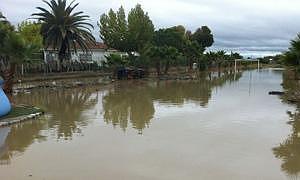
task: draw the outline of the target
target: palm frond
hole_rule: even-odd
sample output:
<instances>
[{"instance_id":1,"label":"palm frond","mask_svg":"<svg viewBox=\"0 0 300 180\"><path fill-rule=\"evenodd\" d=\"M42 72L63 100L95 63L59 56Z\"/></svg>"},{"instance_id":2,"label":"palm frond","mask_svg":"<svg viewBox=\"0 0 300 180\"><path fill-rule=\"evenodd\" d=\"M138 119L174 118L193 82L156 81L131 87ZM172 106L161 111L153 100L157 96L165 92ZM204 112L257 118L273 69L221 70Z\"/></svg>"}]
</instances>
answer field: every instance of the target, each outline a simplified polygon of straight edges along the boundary
<instances>
[{"instance_id":1,"label":"palm frond","mask_svg":"<svg viewBox=\"0 0 300 180\"><path fill-rule=\"evenodd\" d=\"M88 51L88 44L95 43L95 38L93 37L91 29L94 28L92 24L88 22L89 20L89 16L85 15L83 11L73 12L79 4L74 1L67 5L66 0L52 0L48 1L42 0L47 5L49 9L41 7L36 8L40 11L31 15L42 23L41 33L43 36L43 40L45 47L51 47L60 51L64 51L63 54L68 54L71 49L77 51L76 48L79 47L84 51Z\"/></svg>"}]
</instances>

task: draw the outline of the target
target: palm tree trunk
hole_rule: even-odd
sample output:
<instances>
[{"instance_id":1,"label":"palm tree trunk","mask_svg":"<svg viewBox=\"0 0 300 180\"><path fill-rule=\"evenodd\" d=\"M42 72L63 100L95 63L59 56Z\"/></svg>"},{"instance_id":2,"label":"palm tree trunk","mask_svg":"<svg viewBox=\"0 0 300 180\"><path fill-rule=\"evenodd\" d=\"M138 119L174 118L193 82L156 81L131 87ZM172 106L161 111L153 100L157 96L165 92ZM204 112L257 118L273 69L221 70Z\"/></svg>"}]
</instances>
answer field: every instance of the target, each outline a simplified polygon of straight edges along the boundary
<instances>
[{"instance_id":1,"label":"palm tree trunk","mask_svg":"<svg viewBox=\"0 0 300 180\"><path fill-rule=\"evenodd\" d=\"M58 71L61 72L62 72L63 68L63 61L65 60L66 56L66 52L67 48L65 44L63 43L61 47L60 48L58 56L60 57L58 57L59 61L58 64L59 62L58 67L59 68Z\"/></svg>"},{"instance_id":2,"label":"palm tree trunk","mask_svg":"<svg viewBox=\"0 0 300 180\"><path fill-rule=\"evenodd\" d=\"M16 65L15 63L11 63L9 68L4 71L3 76L4 82L3 89L6 94L12 94L13 88L13 82L16 69Z\"/></svg>"}]
</instances>

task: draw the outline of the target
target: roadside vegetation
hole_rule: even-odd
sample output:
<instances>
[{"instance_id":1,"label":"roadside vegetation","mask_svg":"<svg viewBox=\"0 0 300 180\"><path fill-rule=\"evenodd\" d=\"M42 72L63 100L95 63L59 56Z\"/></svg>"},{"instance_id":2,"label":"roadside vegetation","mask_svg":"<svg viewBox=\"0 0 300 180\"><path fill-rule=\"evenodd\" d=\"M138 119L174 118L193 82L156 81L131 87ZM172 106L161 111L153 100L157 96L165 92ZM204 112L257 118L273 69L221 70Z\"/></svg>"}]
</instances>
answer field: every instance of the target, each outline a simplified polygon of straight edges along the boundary
<instances>
[{"instance_id":1,"label":"roadside vegetation","mask_svg":"<svg viewBox=\"0 0 300 180\"><path fill-rule=\"evenodd\" d=\"M287 67L285 72L283 75L283 84L282 84L285 91L285 95L283 97L284 100L289 102L290 103L294 103L298 105L299 107L300 103L300 90L298 87L300 86L299 81L300 75L299 77L300 71L300 34L298 34L295 39L291 40L290 45L288 51L284 52L281 58L281 60L286 66Z\"/></svg>"},{"instance_id":2,"label":"roadside vegetation","mask_svg":"<svg viewBox=\"0 0 300 180\"><path fill-rule=\"evenodd\" d=\"M76 52L78 48L87 54L90 50L87 45L95 43L95 39L92 33L94 28L90 20L89 16L82 11L76 11L80 4L73 1L69 3L65 0L51 0L45 1L45 7L37 7L37 12L33 13L30 19L21 23L15 28L1 13L0 20L0 75L5 81L4 89L6 93L12 93L12 88L16 74L19 76L32 72L45 75L48 71L48 63L43 61L44 57L43 50L48 49L58 51L58 60L56 63L57 70L52 72L67 72L75 70L94 70L106 72L115 72L120 69L130 68L133 69L141 69L145 72L154 72L158 76L168 75L171 69L177 68L186 69L186 72L198 71L203 71L212 68L233 68L235 59L239 59L244 58L239 54L234 52L216 51L207 50L214 45L214 37L213 32L209 27L204 25L192 31L181 25L175 25L171 27L156 29L151 19L147 12L145 12L139 3L126 14L122 6L117 10L112 9L100 16L98 23L100 30L98 35L108 48L115 51L107 56L107 60L100 65L96 64L83 64L83 68L74 68L76 63L70 61L71 53Z\"/></svg>"}]
</instances>

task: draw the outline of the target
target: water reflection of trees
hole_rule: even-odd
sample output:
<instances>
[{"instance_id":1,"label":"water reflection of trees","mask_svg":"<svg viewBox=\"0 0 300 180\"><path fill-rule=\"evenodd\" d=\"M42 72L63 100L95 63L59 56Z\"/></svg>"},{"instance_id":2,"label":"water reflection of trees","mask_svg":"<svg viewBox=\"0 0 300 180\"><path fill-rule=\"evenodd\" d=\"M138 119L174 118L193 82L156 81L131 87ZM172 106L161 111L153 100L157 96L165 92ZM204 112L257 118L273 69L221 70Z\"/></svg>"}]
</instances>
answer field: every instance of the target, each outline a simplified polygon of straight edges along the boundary
<instances>
[{"instance_id":1,"label":"water reflection of trees","mask_svg":"<svg viewBox=\"0 0 300 180\"><path fill-rule=\"evenodd\" d=\"M47 123L48 128L55 128L57 131L57 137L67 139L72 137L73 133L81 133L81 127L87 126L87 119L81 116L83 111L89 109L97 103L98 97L92 97L92 93L96 91L89 88L76 88L74 89L60 89L54 91L50 89L46 89L34 91L30 94L22 94L18 95L17 99L18 103L29 103L43 108L47 113L51 115Z\"/></svg>"},{"instance_id":2,"label":"water reflection of trees","mask_svg":"<svg viewBox=\"0 0 300 180\"><path fill-rule=\"evenodd\" d=\"M24 152L28 146L37 140L41 141L47 138L41 135L41 131L45 129L54 129L57 138L71 139L74 133L81 133L81 129L88 123L86 118L82 115L83 111L89 109L97 103L97 96L93 97L92 94L97 91L92 88L87 88L81 89L77 88L75 89L63 89L55 90L46 89L36 90L29 94L18 94L15 98L17 103L22 104L22 103L35 105L44 108L49 115L47 118L36 121L28 122L17 125L11 127L4 144L0 149L0 159L1 163L9 163L10 158L16 154Z\"/></svg>"},{"instance_id":3,"label":"water reflection of trees","mask_svg":"<svg viewBox=\"0 0 300 180\"><path fill-rule=\"evenodd\" d=\"M187 101L191 101L201 106L207 106L208 102L211 97L212 89L223 85L227 82L234 82L234 74L226 73L219 76L209 75L201 75L198 80L188 81L167 81L155 82L129 81L118 83L103 97L104 119L106 123L110 123L115 126L119 126L125 130L130 125L141 133L144 128L148 126L155 112L154 106L154 102L161 103L165 103L177 105L182 105ZM15 96L16 103L30 104L41 107L46 111L48 115L40 120L36 121L31 121L11 127L4 144L0 149L0 163L9 163L10 158L18 154L23 153L33 142L45 140L47 137L42 135L42 130L47 130L51 129L51 134L58 138L71 139L74 134L81 133L82 129L88 124L88 118L85 118L83 112L90 109L96 105L98 99L95 88L83 88L50 90L52 89L44 89L34 90L29 94L19 94ZM240 73L237 78L242 77Z\"/></svg>"},{"instance_id":4,"label":"water reflection of trees","mask_svg":"<svg viewBox=\"0 0 300 180\"><path fill-rule=\"evenodd\" d=\"M291 134L277 147L273 148L273 150L275 157L282 160L282 162L281 169L293 178L298 178L298 175L300 171L300 105L299 103L295 105L297 105L297 109L294 113L290 112L288 112L290 119L289 118L288 124L292 126ZM287 72L286 71L283 75L283 81L282 85L286 93L285 95L281 97L284 102L289 103L291 98L294 99L294 95L300 92L300 84L298 81L294 80L293 76Z\"/></svg>"},{"instance_id":5,"label":"water reflection of trees","mask_svg":"<svg viewBox=\"0 0 300 180\"><path fill-rule=\"evenodd\" d=\"M37 140L42 140L46 137L40 135L42 129L54 129L58 138L71 139L74 133L81 133L81 128L87 125L87 119L82 116L82 111L89 109L97 103L98 97L92 97L92 93L96 91L91 88L86 88L84 89L62 89L53 91L49 89L38 90L34 91L30 94L20 94L16 96L17 103L32 104L43 108L49 115L50 113L49 119L42 119L42 120L24 123L16 126L12 126L8 135L5 141L4 147L1 147L0 156L1 163L9 162L9 159L15 154L21 153L25 151L27 147Z\"/></svg>"},{"instance_id":6,"label":"water reflection of trees","mask_svg":"<svg viewBox=\"0 0 300 180\"><path fill-rule=\"evenodd\" d=\"M121 82L115 85L115 87L110 90L107 95L103 97L103 108L104 114L103 116L106 123L110 123L114 126L120 126L125 131L128 126L128 122L141 133L144 128L148 126L155 113L154 102L176 105L182 105L187 101L191 101L203 107L207 106L212 93L213 88L222 86L227 82L232 82L237 80L241 77L241 73L235 75L229 72L227 73L218 74L214 76L210 73L201 74L197 80L181 81L168 81L146 82Z\"/></svg>"},{"instance_id":7,"label":"water reflection of trees","mask_svg":"<svg viewBox=\"0 0 300 180\"><path fill-rule=\"evenodd\" d=\"M6 164L10 162L11 157L12 157L16 154L22 153L35 141L41 141L46 140L44 136L40 135L40 131L45 127L45 121L37 121L35 122L28 122L17 125L10 127L10 130L3 146L4 147L0 147L0 164Z\"/></svg>"},{"instance_id":8,"label":"water reflection of trees","mask_svg":"<svg viewBox=\"0 0 300 180\"><path fill-rule=\"evenodd\" d=\"M96 90L92 88L86 88L84 89L79 88L75 89L66 89L52 90L48 89L36 90L29 94L17 94L16 99L17 103L32 104L43 108L49 115L47 118L36 121L28 122L20 124L21 125L12 126L6 139L3 147L0 147L0 157L1 163L9 163L10 158L14 155L25 151L27 147L37 140L40 141L46 138L41 135L41 131L45 129L53 129L57 138L71 139L74 133L81 133L82 128L88 124L87 119L82 115L83 111L89 109L97 103L98 98L92 95Z\"/></svg>"},{"instance_id":9,"label":"water reflection of trees","mask_svg":"<svg viewBox=\"0 0 300 180\"><path fill-rule=\"evenodd\" d=\"M146 125L148 125L153 116L154 112L154 107L151 96L150 97L149 89L143 85L135 86L136 85L131 86L127 84L121 84L117 86L106 95L103 99L104 119L106 123L112 123L114 126L119 125L124 130L127 128L129 119L134 128L139 129L139 130L144 129Z\"/></svg>"},{"instance_id":10,"label":"water reflection of trees","mask_svg":"<svg viewBox=\"0 0 300 180\"><path fill-rule=\"evenodd\" d=\"M276 157L282 160L282 164L281 166L282 170L288 174L289 175L297 177L299 172L300 172L300 115L299 111L295 113L290 113L290 117L291 117L290 121L288 122L292 127L292 132L284 142L283 142L277 147L273 148L273 151Z\"/></svg>"}]
</instances>

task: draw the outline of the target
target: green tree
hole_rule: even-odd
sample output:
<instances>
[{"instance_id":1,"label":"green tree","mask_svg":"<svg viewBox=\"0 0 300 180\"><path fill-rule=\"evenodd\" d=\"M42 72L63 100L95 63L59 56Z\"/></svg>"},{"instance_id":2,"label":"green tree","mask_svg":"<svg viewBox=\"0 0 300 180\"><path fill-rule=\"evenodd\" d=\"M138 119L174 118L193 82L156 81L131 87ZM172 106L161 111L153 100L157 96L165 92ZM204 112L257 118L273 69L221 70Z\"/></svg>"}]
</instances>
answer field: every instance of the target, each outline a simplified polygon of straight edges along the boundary
<instances>
[{"instance_id":1,"label":"green tree","mask_svg":"<svg viewBox=\"0 0 300 180\"><path fill-rule=\"evenodd\" d=\"M231 60L239 59L243 59L243 56L239 53L235 52L231 52L230 56Z\"/></svg>"},{"instance_id":2,"label":"green tree","mask_svg":"<svg viewBox=\"0 0 300 180\"><path fill-rule=\"evenodd\" d=\"M13 26L10 25L10 23L5 22L0 22L0 62L1 66L0 73L4 80L4 84L3 88L5 92L9 94L12 93L13 80L16 69L16 65L19 63L23 62L23 61L28 53L24 52L28 52L27 47L23 38L17 33L14 30Z\"/></svg>"},{"instance_id":3,"label":"green tree","mask_svg":"<svg viewBox=\"0 0 300 180\"><path fill-rule=\"evenodd\" d=\"M177 57L181 54L179 53L183 50L184 40L184 32L177 26L178 27L173 27L164 29L160 29L156 31L155 31L153 39L146 53L153 61L153 65L154 63L156 68L158 76L159 75L161 75L161 68L164 67L164 74L167 74L170 66L175 63L178 58Z\"/></svg>"},{"instance_id":4,"label":"green tree","mask_svg":"<svg viewBox=\"0 0 300 180\"><path fill-rule=\"evenodd\" d=\"M128 53L128 55L133 56L134 52L141 53L146 45L152 40L154 31L154 26L147 13L144 12L141 5L137 4L135 8L131 9L126 20L126 16L122 5L116 13L111 9L108 14L101 15L98 25L100 29L100 37L104 42L106 44L111 48Z\"/></svg>"},{"instance_id":5,"label":"green tree","mask_svg":"<svg viewBox=\"0 0 300 180\"><path fill-rule=\"evenodd\" d=\"M105 14L101 15L98 25L100 28L100 37L104 42L107 45L112 48L117 49L123 52L130 52L131 50L129 46L127 45L128 39L128 26L127 24L125 12L123 7L121 6L117 12L116 14L111 8L107 15Z\"/></svg>"},{"instance_id":6,"label":"green tree","mask_svg":"<svg viewBox=\"0 0 300 180\"><path fill-rule=\"evenodd\" d=\"M210 29L206 26L202 26L202 27L197 29L193 35L192 33L192 37L191 39L195 41L201 46L205 49L212 46L214 42L214 38L212 33Z\"/></svg>"},{"instance_id":7,"label":"green tree","mask_svg":"<svg viewBox=\"0 0 300 180\"><path fill-rule=\"evenodd\" d=\"M192 67L193 63L198 62L199 68L204 70L207 66L207 62L208 63L206 58L201 58L204 56L202 56L207 47L211 47L214 42L214 38L212 33L210 29L206 26L201 26L203 27L199 28L193 33L190 31L186 31L185 34L185 43L184 54L186 57L188 61L189 68L192 69Z\"/></svg>"},{"instance_id":8,"label":"green tree","mask_svg":"<svg viewBox=\"0 0 300 180\"><path fill-rule=\"evenodd\" d=\"M151 58L151 61L154 65L156 69L158 77L159 76L161 75L161 70L164 66L164 72L166 75L168 71L170 66L170 62L175 61L179 54L177 49L171 46L160 46L150 45L145 52L148 57Z\"/></svg>"},{"instance_id":9,"label":"green tree","mask_svg":"<svg viewBox=\"0 0 300 180\"><path fill-rule=\"evenodd\" d=\"M287 65L299 66L300 64L300 32L295 39L291 41L290 46L288 51L284 53L284 60Z\"/></svg>"},{"instance_id":10,"label":"green tree","mask_svg":"<svg viewBox=\"0 0 300 180\"><path fill-rule=\"evenodd\" d=\"M106 57L107 60L106 61L104 65L108 67L108 68L112 68L115 72L117 68L119 68L124 67L127 63L128 65L128 62L126 58L121 56L120 54L112 54L114 53L111 54L107 56Z\"/></svg>"},{"instance_id":11,"label":"green tree","mask_svg":"<svg viewBox=\"0 0 300 180\"><path fill-rule=\"evenodd\" d=\"M23 21L22 23L18 25L18 30L19 34L23 37L25 41L29 43L29 42L38 46L40 47L38 48L42 48L43 38L40 33L41 29L41 24L39 23L27 21Z\"/></svg>"},{"instance_id":12,"label":"green tree","mask_svg":"<svg viewBox=\"0 0 300 180\"><path fill-rule=\"evenodd\" d=\"M50 2L44 1L50 8L49 10L41 7L37 7L41 12L32 14L37 20L41 22L41 33L43 37L43 43L46 48L50 47L54 48L58 50L59 59L59 63L62 64L62 62L69 59L72 48L76 51L78 46L84 51L89 51L88 46L89 43L95 43L95 39L92 34L90 30L94 27L90 23L86 22L89 20L89 16L84 14L82 11L77 12L73 12L75 8L80 4L78 3L73 5L74 1L72 1L68 6L66 0L51 0Z\"/></svg>"},{"instance_id":13,"label":"green tree","mask_svg":"<svg viewBox=\"0 0 300 180\"><path fill-rule=\"evenodd\" d=\"M41 50L43 46L43 38L40 33L41 29L41 24L39 23L27 21L25 21L18 25L18 32L20 35L24 40L27 47L26 50L28 50L24 53L27 53L25 61L28 63L33 63L31 62L36 61L40 62L41 58Z\"/></svg>"},{"instance_id":14,"label":"green tree","mask_svg":"<svg viewBox=\"0 0 300 180\"><path fill-rule=\"evenodd\" d=\"M183 49L184 45L184 34L181 29L180 31L177 26L173 27L164 29L160 29L154 33L153 43L158 46L171 46L181 51Z\"/></svg>"},{"instance_id":15,"label":"green tree","mask_svg":"<svg viewBox=\"0 0 300 180\"><path fill-rule=\"evenodd\" d=\"M152 40L154 33L154 26L147 13L144 12L140 4L137 4L135 8L131 9L131 10L128 15L128 28L129 44L131 44L133 50L137 52L141 52L141 50L145 47L145 43L146 44Z\"/></svg>"},{"instance_id":16,"label":"green tree","mask_svg":"<svg viewBox=\"0 0 300 180\"><path fill-rule=\"evenodd\" d=\"M193 64L193 63L198 62L200 67L200 62L201 64L201 68L206 65L203 64L203 60L202 58L202 62L200 58L204 51L204 48L197 43L199 42L195 41L187 40L185 44L184 53L188 61L188 64L191 71Z\"/></svg>"}]
</instances>

